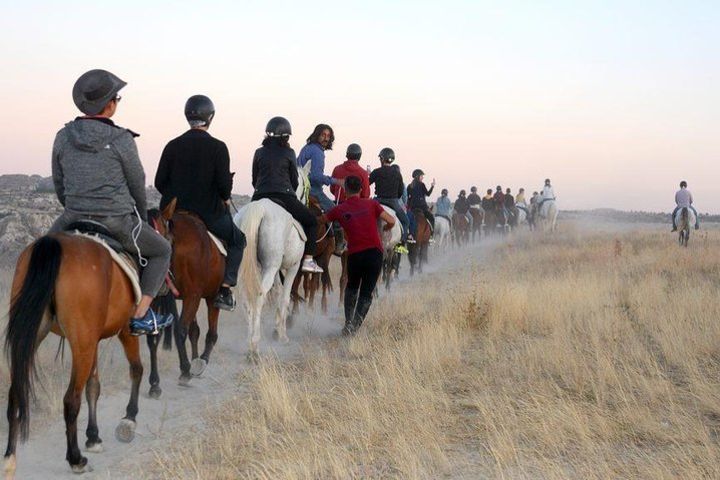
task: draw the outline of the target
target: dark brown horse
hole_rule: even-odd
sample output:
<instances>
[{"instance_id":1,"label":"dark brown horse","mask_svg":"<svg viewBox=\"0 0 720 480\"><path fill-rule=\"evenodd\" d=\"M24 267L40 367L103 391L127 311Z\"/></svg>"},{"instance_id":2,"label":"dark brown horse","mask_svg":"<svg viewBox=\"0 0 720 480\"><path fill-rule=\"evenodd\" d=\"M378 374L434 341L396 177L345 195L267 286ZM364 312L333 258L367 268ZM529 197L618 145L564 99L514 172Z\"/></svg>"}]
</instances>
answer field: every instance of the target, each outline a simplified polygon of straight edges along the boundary
<instances>
[{"instance_id":1,"label":"dark brown horse","mask_svg":"<svg viewBox=\"0 0 720 480\"><path fill-rule=\"evenodd\" d=\"M416 227L415 243L409 244L409 258L411 269L410 274L414 275L416 267L421 274L423 263L427 263L428 255L428 247L431 234L431 227L422 210L414 210L413 213L415 221Z\"/></svg>"},{"instance_id":2,"label":"dark brown horse","mask_svg":"<svg viewBox=\"0 0 720 480\"><path fill-rule=\"evenodd\" d=\"M454 233L454 237L456 245L459 246L467 244L469 240L470 232L470 224L466 216L466 215L455 212L454 211L452 224Z\"/></svg>"},{"instance_id":3,"label":"dark brown horse","mask_svg":"<svg viewBox=\"0 0 720 480\"><path fill-rule=\"evenodd\" d=\"M303 283L304 299L310 308L314 308L314 303L316 292L322 288L322 294L321 305L323 313L327 313L327 294L333 290L333 286L329 271L329 264L335 250L335 238L333 234L332 229L327 223L318 222L317 240L314 258L317 264L323 269L323 273L309 273L299 270L293 282L291 297L293 301L293 313L297 313L298 309L298 304L301 300L299 293L300 284ZM323 214L322 209L319 203L315 197L309 196L310 211L318 218Z\"/></svg>"},{"instance_id":4,"label":"dark brown horse","mask_svg":"<svg viewBox=\"0 0 720 480\"><path fill-rule=\"evenodd\" d=\"M156 230L171 242L173 249L171 269L176 287L183 304L179 322L175 323L173 329L179 357L181 373L179 379L180 385L187 385L192 377L201 375L207 364L218 337L218 327L219 309L214 306L214 300L222 283L225 265L225 259L210 238L205 225L199 217L192 213L176 209L176 203L174 199L160 214L151 217ZM196 315L202 300L207 304L208 330L205 339L204 353L199 354L198 345L200 330L196 320ZM160 395L159 378L157 374L156 354L157 342L148 341L151 353L150 396L157 399ZM192 364L188 358L185 339L189 336L191 346Z\"/></svg>"},{"instance_id":5,"label":"dark brown horse","mask_svg":"<svg viewBox=\"0 0 720 480\"><path fill-rule=\"evenodd\" d=\"M470 212L473 221L471 229L471 238L473 242L476 240L476 234L477 236L477 240L481 240L482 226L484 218L484 211L480 208L470 208L469 212Z\"/></svg>"},{"instance_id":6,"label":"dark brown horse","mask_svg":"<svg viewBox=\"0 0 720 480\"><path fill-rule=\"evenodd\" d=\"M88 238L62 233L43 236L23 251L18 260L14 276L5 345L9 357L11 382L8 398L7 418L9 422L8 443L5 455L5 472L9 479L13 477L16 465L16 447L19 434L23 440L27 438L29 427L29 409L33 395L34 363L38 346L51 331L66 340L72 352L72 369L69 386L64 397L67 448L66 459L74 472L81 473L87 470L87 458L81 455L77 437L77 419L80 408L82 392L85 388L88 405L87 450L93 452L102 451L102 441L99 436L96 416L100 385L97 364L98 343L102 339L118 336L130 365L131 393L125 416L115 430L119 441L128 442L134 438L135 420L138 410L138 395L143 369L140 357L138 338L130 335L129 321L135 307L135 296L131 282L103 246Z\"/></svg>"}]
</instances>

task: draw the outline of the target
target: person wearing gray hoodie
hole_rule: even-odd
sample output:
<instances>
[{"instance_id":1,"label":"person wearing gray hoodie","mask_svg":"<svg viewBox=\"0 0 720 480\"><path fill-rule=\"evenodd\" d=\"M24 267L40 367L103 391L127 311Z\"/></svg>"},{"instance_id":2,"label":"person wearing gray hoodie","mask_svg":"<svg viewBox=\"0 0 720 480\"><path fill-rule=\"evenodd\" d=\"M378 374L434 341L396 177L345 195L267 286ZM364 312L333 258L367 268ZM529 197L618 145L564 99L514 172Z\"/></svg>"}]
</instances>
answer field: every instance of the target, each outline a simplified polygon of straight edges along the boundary
<instances>
[{"instance_id":1,"label":"person wearing gray hoodie","mask_svg":"<svg viewBox=\"0 0 720 480\"><path fill-rule=\"evenodd\" d=\"M76 221L89 220L102 223L127 252L138 256L139 264L143 267L140 278L142 297L130 322L132 333L137 335L155 332L172 322L173 315L159 315L152 311L150 304L161 288L170 264L171 245L147 223L147 207L145 187L145 175L134 138L139 136L130 130L116 126L110 118L114 115L121 97L116 93L127 84L111 73L104 70L92 70L80 76L73 89L73 99L78 108L85 114L66 124L56 135L52 155L52 176L58 199L65 209L50 229L50 233L61 232Z\"/></svg>"}]
</instances>

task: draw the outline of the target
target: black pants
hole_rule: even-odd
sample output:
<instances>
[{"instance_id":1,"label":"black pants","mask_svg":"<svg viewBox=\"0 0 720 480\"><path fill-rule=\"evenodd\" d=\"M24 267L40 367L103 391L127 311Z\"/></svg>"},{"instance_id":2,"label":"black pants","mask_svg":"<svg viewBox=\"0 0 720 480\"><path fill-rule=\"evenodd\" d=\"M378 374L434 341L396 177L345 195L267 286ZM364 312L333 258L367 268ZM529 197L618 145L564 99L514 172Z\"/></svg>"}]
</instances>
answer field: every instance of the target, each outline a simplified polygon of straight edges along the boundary
<instances>
[{"instance_id":1,"label":"black pants","mask_svg":"<svg viewBox=\"0 0 720 480\"><path fill-rule=\"evenodd\" d=\"M255 193L252 198L252 202L258 200L265 198L279 200L291 216L301 224L307 239L305 250L305 255L313 255L315 251L317 236L318 221L315 215L303 203L298 200L296 196L292 194L276 193Z\"/></svg>"},{"instance_id":2,"label":"black pants","mask_svg":"<svg viewBox=\"0 0 720 480\"><path fill-rule=\"evenodd\" d=\"M223 282L231 286L236 286L239 268L241 263L246 242L245 236L239 228L234 223L230 214L228 213L208 223L207 227L210 232L225 242L227 251L224 279Z\"/></svg>"},{"instance_id":3,"label":"black pants","mask_svg":"<svg viewBox=\"0 0 720 480\"><path fill-rule=\"evenodd\" d=\"M435 226L435 218L434 216L427 206L423 207L417 207L412 209L413 211L417 211L417 210L421 211L429 222L431 226L431 235L434 234ZM415 220L416 228L417 230L417 217ZM414 233L417 234L417 231Z\"/></svg>"},{"instance_id":4,"label":"black pants","mask_svg":"<svg viewBox=\"0 0 720 480\"><path fill-rule=\"evenodd\" d=\"M345 293L345 309L346 325L355 330L361 325L370 307L377 281L382 269L383 253L375 248L366 250L349 255L347 261L348 281Z\"/></svg>"}]
</instances>

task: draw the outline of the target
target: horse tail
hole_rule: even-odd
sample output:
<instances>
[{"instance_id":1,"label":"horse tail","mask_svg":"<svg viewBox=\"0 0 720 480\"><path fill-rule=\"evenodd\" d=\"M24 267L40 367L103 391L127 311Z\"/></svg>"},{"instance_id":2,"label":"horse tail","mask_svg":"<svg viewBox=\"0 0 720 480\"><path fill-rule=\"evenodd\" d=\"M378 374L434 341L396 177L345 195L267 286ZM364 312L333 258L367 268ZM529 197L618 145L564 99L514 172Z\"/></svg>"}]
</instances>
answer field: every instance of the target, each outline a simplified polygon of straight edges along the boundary
<instances>
[{"instance_id":1,"label":"horse tail","mask_svg":"<svg viewBox=\"0 0 720 480\"><path fill-rule=\"evenodd\" d=\"M683 207L681 211L681 224L683 228L688 225L689 225L689 210L687 207Z\"/></svg>"},{"instance_id":2,"label":"horse tail","mask_svg":"<svg viewBox=\"0 0 720 480\"><path fill-rule=\"evenodd\" d=\"M16 418L20 428L21 439L26 441L29 431L29 409L30 399L34 397L33 381L36 375L35 360L38 333L45 313L53 299L56 281L60 270L62 249L61 244L55 237L43 236L34 244L23 284L11 301L8 324L6 329L5 350L10 362L11 383L8 401L8 416Z\"/></svg>"},{"instance_id":3,"label":"horse tail","mask_svg":"<svg viewBox=\"0 0 720 480\"><path fill-rule=\"evenodd\" d=\"M246 237L246 245L244 259L241 264L240 273L240 278L243 285L247 292L247 300L254 300L254 298L261 294L261 268L259 264L257 255L258 249L259 229L265 213L265 209L262 203L258 202L252 202L244 208L246 209L242 218L240 228Z\"/></svg>"}]
</instances>

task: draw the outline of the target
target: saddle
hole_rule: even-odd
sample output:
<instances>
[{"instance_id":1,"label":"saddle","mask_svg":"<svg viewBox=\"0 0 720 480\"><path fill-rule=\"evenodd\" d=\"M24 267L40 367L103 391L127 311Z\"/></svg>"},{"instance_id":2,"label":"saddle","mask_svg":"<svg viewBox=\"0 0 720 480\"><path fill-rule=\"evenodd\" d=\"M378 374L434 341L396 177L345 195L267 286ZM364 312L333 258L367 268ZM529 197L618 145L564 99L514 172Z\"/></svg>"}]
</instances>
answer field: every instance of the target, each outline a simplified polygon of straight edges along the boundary
<instances>
[{"instance_id":1,"label":"saddle","mask_svg":"<svg viewBox=\"0 0 720 480\"><path fill-rule=\"evenodd\" d=\"M193 212L186 210L182 209L178 209L174 212L177 214L192 216L202 223L205 227L208 235L212 242L218 249L220 253L223 257L227 257L227 251L225 242L216 236L209 230L200 216Z\"/></svg>"},{"instance_id":2,"label":"saddle","mask_svg":"<svg viewBox=\"0 0 720 480\"><path fill-rule=\"evenodd\" d=\"M119 241L114 238L109 230L102 223L88 219L77 221L72 223L65 228L65 232L71 235L78 236L94 241L105 248L108 252L113 260L125 274L129 280L132 286L136 301L138 304L142 296L139 280L140 267L137 257L126 252Z\"/></svg>"}]
</instances>

